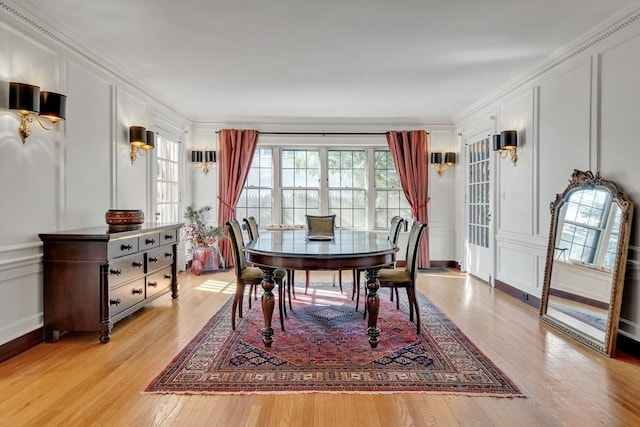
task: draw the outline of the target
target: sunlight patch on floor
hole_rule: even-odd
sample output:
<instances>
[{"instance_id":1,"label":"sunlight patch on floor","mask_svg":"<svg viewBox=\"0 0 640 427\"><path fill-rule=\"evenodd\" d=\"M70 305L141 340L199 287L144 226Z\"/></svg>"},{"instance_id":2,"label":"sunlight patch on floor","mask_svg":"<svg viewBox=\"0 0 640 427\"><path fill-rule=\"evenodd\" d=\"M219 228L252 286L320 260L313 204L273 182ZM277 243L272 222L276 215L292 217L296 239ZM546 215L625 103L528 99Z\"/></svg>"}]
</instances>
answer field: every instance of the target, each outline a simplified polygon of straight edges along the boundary
<instances>
[{"instance_id":1,"label":"sunlight patch on floor","mask_svg":"<svg viewBox=\"0 0 640 427\"><path fill-rule=\"evenodd\" d=\"M220 293L227 294L231 294L235 293L235 283L210 279L209 279L197 287L196 289L202 291Z\"/></svg>"}]
</instances>

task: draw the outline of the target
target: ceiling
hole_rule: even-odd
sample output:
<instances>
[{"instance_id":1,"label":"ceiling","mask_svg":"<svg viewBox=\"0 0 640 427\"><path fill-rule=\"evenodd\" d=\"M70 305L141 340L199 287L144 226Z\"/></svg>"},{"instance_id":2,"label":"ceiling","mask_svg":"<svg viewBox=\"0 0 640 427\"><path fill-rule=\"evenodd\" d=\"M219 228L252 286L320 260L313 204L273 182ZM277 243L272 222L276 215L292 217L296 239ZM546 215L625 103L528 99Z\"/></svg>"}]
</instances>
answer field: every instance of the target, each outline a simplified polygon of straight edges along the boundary
<instances>
[{"instance_id":1,"label":"ceiling","mask_svg":"<svg viewBox=\"0 0 640 427\"><path fill-rule=\"evenodd\" d=\"M149 93L189 119L198 122L315 123L449 123L461 112L538 66L553 54L640 4L640 0L252 0L25 0L19 4L32 9L43 21L95 55Z\"/></svg>"}]
</instances>

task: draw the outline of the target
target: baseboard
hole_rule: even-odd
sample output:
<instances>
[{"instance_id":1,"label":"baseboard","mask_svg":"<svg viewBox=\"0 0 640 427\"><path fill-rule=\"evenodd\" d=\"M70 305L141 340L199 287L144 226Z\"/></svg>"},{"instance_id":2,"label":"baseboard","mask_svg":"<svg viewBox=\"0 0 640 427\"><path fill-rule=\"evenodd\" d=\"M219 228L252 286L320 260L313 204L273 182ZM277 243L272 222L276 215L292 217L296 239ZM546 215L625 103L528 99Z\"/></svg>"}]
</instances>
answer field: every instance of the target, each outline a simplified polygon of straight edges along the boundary
<instances>
[{"instance_id":1,"label":"baseboard","mask_svg":"<svg viewBox=\"0 0 640 427\"><path fill-rule=\"evenodd\" d=\"M0 345L0 363L1 363L43 342L44 342L44 328L39 328L4 344Z\"/></svg>"},{"instance_id":2,"label":"baseboard","mask_svg":"<svg viewBox=\"0 0 640 427\"><path fill-rule=\"evenodd\" d=\"M539 310L540 304L540 298L536 297L525 292L521 290L511 286L506 283L499 280L495 280L495 288L502 291L515 298L522 301L531 306Z\"/></svg>"},{"instance_id":3,"label":"baseboard","mask_svg":"<svg viewBox=\"0 0 640 427\"><path fill-rule=\"evenodd\" d=\"M618 334L616 338L617 339L616 344L616 350L619 350L632 356L640 359L640 342L636 341L631 338L624 335Z\"/></svg>"},{"instance_id":4,"label":"baseboard","mask_svg":"<svg viewBox=\"0 0 640 427\"><path fill-rule=\"evenodd\" d=\"M460 270L460 264L457 262L453 260L431 260L429 265L433 268L453 268L459 270Z\"/></svg>"}]
</instances>

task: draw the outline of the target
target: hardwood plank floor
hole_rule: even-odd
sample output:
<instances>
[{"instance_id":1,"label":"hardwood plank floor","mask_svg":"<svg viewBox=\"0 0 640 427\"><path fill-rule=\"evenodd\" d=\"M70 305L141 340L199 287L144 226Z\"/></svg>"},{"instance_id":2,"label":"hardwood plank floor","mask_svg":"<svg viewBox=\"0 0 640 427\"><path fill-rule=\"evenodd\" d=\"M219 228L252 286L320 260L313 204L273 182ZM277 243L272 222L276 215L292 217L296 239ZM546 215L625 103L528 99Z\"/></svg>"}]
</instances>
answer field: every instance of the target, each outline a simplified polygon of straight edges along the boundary
<instances>
[{"instance_id":1,"label":"hardwood plank floor","mask_svg":"<svg viewBox=\"0 0 640 427\"><path fill-rule=\"evenodd\" d=\"M140 393L146 386L190 340L234 291L233 272L224 272L197 277L187 273L180 273L180 298L173 300L168 295L115 325L110 344L99 344L97 333L79 333L64 335L58 343L38 345L0 365L0 426L306 426L524 426L640 426L640 361L621 352L613 359L602 356L555 331L539 321L537 310L471 277L453 271L449 274L419 274L419 288L508 376L524 391L528 398L502 398L423 394L366 395L358 394L312 394L221 396L209 395L148 395ZM312 272L312 280L331 280L330 273ZM351 292L349 282L344 292Z\"/></svg>"}]
</instances>

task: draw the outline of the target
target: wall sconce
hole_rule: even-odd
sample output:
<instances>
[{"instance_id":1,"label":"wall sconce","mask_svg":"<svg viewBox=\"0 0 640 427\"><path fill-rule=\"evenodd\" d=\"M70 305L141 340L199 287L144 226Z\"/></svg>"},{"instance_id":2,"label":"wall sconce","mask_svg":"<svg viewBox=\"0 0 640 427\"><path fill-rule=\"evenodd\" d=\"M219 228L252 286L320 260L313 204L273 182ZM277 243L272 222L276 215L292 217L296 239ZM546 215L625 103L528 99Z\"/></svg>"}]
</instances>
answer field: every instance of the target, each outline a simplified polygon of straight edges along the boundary
<instances>
[{"instance_id":1,"label":"wall sconce","mask_svg":"<svg viewBox=\"0 0 640 427\"><path fill-rule=\"evenodd\" d=\"M32 133L28 123L34 122L34 118L41 127L46 130L51 130L57 122L65 119L66 109L66 96L58 93L41 91L38 86L15 82L9 82L9 109L17 110L20 115L20 124L18 131L24 145L26 138ZM48 123L42 121L41 117L47 120Z\"/></svg>"},{"instance_id":2,"label":"wall sconce","mask_svg":"<svg viewBox=\"0 0 640 427\"><path fill-rule=\"evenodd\" d=\"M443 153L437 152L432 152L430 158L430 162L434 167L439 177L443 175L445 167L449 167L453 166L456 162L456 152L447 152Z\"/></svg>"},{"instance_id":3,"label":"wall sconce","mask_svg":"<svg viewBox=\"0 0 640 427\"><path fill-rule=\"evenodd\" d=\"M493 135L493 150L500 153L501 158L506 158L509 153L512 162L515 166L518 158L517 153L517 130L506 130L508 131L503 131L499 134Z\"/></svg>"},{"instance_id":4,"label":"wall sconce","mask_svg":"<svg viewBox=\"0 0 640 427\"><path fill-rule=\"evenodd\" d=\"M155 145L155 134L151 131L147 131L144 127L138 126L131 126L129 129L129 140L131 148L130 154L131 164L135 162L138 153L144 155L148 151L154 149Z\"/></svg>"},{"instance_id":5,"label":"wall sconce","mask_svg":"<svg viewBox=\"0 0 640 427\"><path fill-rule=\"evenodd\" d=\"M211 150L207 150L203 151L192 150L191 155L191 160L193 164L197 167L202 168L203 174L207 175L211 168L217 161L216 155L216 151Z\"/></svg>"}]
</instances>

